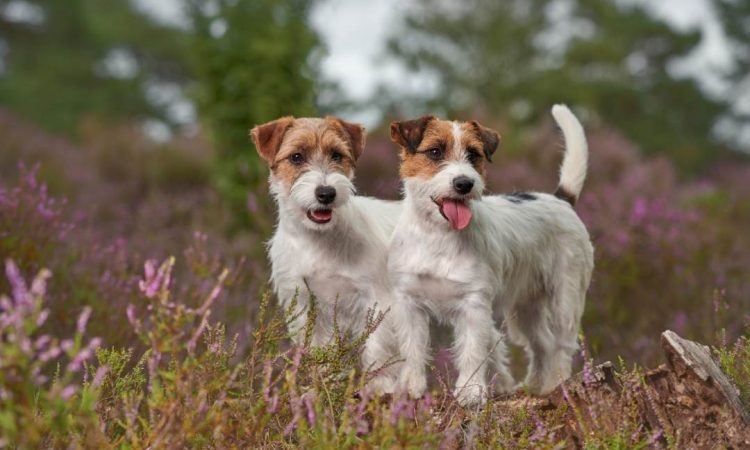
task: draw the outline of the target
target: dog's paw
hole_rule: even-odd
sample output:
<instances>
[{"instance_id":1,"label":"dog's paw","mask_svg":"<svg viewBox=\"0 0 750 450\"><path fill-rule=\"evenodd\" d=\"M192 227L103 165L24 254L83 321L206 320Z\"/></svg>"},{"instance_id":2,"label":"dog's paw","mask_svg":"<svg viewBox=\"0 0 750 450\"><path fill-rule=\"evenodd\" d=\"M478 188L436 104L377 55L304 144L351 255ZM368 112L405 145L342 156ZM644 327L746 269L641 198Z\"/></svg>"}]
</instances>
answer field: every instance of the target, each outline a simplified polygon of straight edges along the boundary
<instances>
[{"instance_id":1,"label":"dog's paw","mask_svg":"<svg viewBox=\"0 0 750 450\"><path fill-rule=\"evenodd\" d=\"M370 380L367 384L365 388L368 393L372 393L377 395L394 394L396 390L396 382L390 377L383 375L377 375Z\"/></svg>"},{"instance_id":2,"label":"dog's paw","mask_svg":"<svg viewBox=\"0 0 750 450\"><path fill-rule=\"evenodd\" d=\"M511 393L517 390L520 384L516 382L510 374L506 371L502 372L498 372L494 379L494 388L497 393Z\"/></svg>"},{"instance_id":3,"label":"dog's paw","mask_svg":"<svg viewBox=\"0 0 750 450\"><path fill-rule=\"evenodd\" d=\"M422 371L405 369L401 374L400 383L401 387L414 399L421 398L425 392L427 387L426 376Z\"/></svg>"},{"instance_id":4,"label":"dog's paw","mask_svg":"<svg viewBox=\"0 0 750 450\"><path fill-rule=\"evenodd\" d=\"M454 395L461 406L468 407L482 405L486 400L486 395L487 389L479 384L473 383L459 387L457 386L454 391Z\"/></svg>"}]
</instances>

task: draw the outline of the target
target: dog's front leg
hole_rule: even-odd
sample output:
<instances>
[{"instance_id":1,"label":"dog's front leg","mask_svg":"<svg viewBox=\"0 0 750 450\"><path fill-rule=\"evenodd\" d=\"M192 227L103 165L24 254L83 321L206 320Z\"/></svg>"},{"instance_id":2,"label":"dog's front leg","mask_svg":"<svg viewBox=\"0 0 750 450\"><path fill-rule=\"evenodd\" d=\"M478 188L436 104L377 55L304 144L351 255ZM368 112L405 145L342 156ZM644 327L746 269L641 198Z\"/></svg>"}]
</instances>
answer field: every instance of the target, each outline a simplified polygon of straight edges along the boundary
<instances>
[{"instance_id":1,"label":"dog's front leg","mask_svg":"<svg viewBox=\"0 0 750 450\"><path fill-rule=\"evenodd\" d=\"M367 338L364 347L362 358L362 366L365 371L374 371L373 375L367 385L367 389L378 394L390 394L394 393L396 386L393 363L398 359L398 351L395 345L393 331L390 322L390 311L385 313L382 321L372 332ZM376 310L376 316L384 312Z\"/></svg>"},{"instance_id":2,"label":"dog's front leg","mask_svg":"<svg viewBox=\"0 0 750 450\"><path fill-rule=\"evenodd\" d=\"M454 343L455 365L459 372L454 393L460 404L464 406L468 406L483 403L487 390L487 371L488 361L491 357L490 352L493 344L492 339L495 334L494 322L492 318L492 312L489 300L480 294L471 294L460 301L461 305L454 319Z\"/></svg>"},{"instance_id":3,"label":"dog's front leg","mask_svg":"<svg viewBox=\"0 0 750 450\"><path fill-rule=\"evenodd\" d=\"M425 392L427 385L425 366L429 349L429 315L417 305L416 301L410 295L397 293L395 304L392 309L392 318L399 349L403 361L399 381L400 388L407 391L412 398L420 398Z\"/></svg>"}]
</instances>

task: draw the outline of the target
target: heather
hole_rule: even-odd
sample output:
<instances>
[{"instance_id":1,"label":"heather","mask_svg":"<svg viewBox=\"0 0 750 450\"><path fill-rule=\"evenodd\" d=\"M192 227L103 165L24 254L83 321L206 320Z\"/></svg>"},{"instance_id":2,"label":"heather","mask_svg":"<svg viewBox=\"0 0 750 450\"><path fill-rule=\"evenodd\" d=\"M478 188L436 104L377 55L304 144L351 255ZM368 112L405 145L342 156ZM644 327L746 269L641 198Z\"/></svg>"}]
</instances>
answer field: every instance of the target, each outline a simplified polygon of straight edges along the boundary
<instances>
[{"instance_id":1,"label":"heather","mask_svg":"<svg viewBox=\"0 0 750 450\"><path fill-rule=\"evenodd\" d=\"M269 237L274 216L272 204L262 188L248 196L247 205L257 219L254 227L236 227L226 206L216 198L208 175L213 147L198 134L158 145L148 141L136 129L88 123L81 143L52 137L4 112L0 125L5 136L0 194L0 248L4 275L0 280L0 395L0 444L22 448L97 448L402 447L557 448L575 434L587 436L580 445L593 448L679 447L679 438L666 429L645 429L635 418L639 395L648 397L641 367L660 363L656 339L664 328L712 345L720 362L748 402L750 371L748 328L750 209L745 198L750 170L745 162L727 161L714 165L698 178L682 179L667 159L641 156L627 139L611 129L590 129L591 164L589 180L577 209L589 229L596 249L596 268L582 327L585 345L576 367L590 378L595 362L618 359L617 375L626 389L615 401L593 400L585 406L570 400L567 408L533 409L541 400L519 393L507 401L474 411L461 409L449 394L453 376L440 356L432 392L421 400L373 397L362 389L369 375L356 368L365 335L339 339L324 348L292 347L285 327L291 312L279 310L268 290L263 241ZM560 138L548 123L526 137L518 152L500 152L491 167L490 187L494 191L554 189ZM377 131L359 168L361 192L385 196L397 196L394 149ZM614 426L596 422L597 410L618 407L628 419ZM522 357L514 354L517 375L521 376ZM563 393L566 400L591 393Z\"/></svg>"}]
</instances>

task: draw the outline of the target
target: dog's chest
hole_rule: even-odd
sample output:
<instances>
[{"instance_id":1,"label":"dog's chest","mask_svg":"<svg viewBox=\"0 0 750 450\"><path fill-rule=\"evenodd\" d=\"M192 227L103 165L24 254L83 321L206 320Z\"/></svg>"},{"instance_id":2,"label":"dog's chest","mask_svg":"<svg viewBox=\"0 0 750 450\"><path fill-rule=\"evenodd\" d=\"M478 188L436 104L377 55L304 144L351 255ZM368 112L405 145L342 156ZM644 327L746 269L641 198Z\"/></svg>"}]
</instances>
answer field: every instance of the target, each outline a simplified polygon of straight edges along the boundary
<instances>
[{"instance_id":1,"label":"dog's chest","mask_svg":"<svg viewBox=\"0 0 750 450\"><path fill-rule=\"evenodd\" d=\"M269 253L271 258L274 284L278 290L298 290L302 292L308 289L322 302L329 303L336 301L347 302L361 297L373 279L377 277L377 264L372 264L368 271L366 263L372 252L365 247L358 249L358 258L329 248L323 249L319 246L312 246L307 242L285 237L274 237Z\"/></svg>"},{"instance_id":2,"label":"dog's chest","mask_svg":"<svg viewBox=\"0 0 750 450\"><path fill-rule=\"evenodd\" d=\"M426 299L437 304L443 304L461 297L469 292L484 289L483 283L489 270L487 262L480 256L466 236L447 235L449 236L421 235L417 233L403 233L394 235L388 264L389 271L403 290L416 297Z\"/></svg>"}]
</instances>

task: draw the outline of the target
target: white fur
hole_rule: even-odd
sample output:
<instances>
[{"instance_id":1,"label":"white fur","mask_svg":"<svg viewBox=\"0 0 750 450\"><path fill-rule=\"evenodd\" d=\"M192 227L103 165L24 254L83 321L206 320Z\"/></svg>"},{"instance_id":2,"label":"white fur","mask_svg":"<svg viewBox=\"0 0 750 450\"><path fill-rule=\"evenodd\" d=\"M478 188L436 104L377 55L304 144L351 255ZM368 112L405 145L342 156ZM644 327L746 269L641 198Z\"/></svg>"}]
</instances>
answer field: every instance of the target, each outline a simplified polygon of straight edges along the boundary
<instances>
[{"instance_id":1,"label":"white fur","mask_svg":"<svg viewBox=\"0 0 750 450\"><path fill-rule=\"evenodd\" d=\"M583 187L587 172L588 148L586 139L583 128L580 123L567 106L559 104L552 107L552 114L563 133L565 141L566 150L563 161L560 168L559 185L576 198L578 198Z\"/></svg>"},{"instance_id":2,"label":"white fur","mask_svg":"<svg viewBox=\"0 0 750 450\"><path fill-rule=\"evenodd\" d=\"M533 393L546 394L571 374L571 356L577 350L577 333L593 266L593 249L584 225L568 203L546 193L533 193L536 199L521 201L516 197L500 195L482 196L483 180L470 163L448 162L432 179L406 178L404 207L393 235L388 256L388 270L395 296L391 316L404 363L401 368L400 385L413 396L421 396L426 388L425 364L429 355L429 317L453 326L455 364L458 371L455 394L463 405L480 403L488 392L488 366L494 367L502 391L509 391L515 386L507 367L505 340L497 325L504 318L510 339L525 348L530 363L525 383ZM584 178L579 169L585 168L585 141L577 121L567 109L556 107L554 111L563 128L572 156L566 155L562 170L564 178L579 192ZM476 185L466 197L473 214L471 222L464 231L455 231L441 215L433 199L459 197L452 188L451 179L460 175L471 177Z\"/></svg>"},{"instance_id":3,"label":"white fur","mask_svg":"<svg viewBox=\"0 0 750 450\"><path fill-rule=\"evenodd\" d=\"M333 336L334 307L339 328L350 331L355 335L361 333L365 328L368 309L385 309L390 305L392 296L386 269L387 245L401 209L401 202L385 201L354 195L355 190L351 180L341 173L329 170L322 164L312 164L310 170L299 176L291 188L270 175L271 189L278 204L279 214L276 230L269 244L269 256L272 267L271 280L281 306L287 309L296 295L300 313L290 327L296 343L303 342L304 332L300 332L306 322L311 292L316 298L317 318L312 336L312 345L318 346L330 343ZM384 336L367 340L362 362L365 369L377 368L396 352L394 344L388 344L390 336L383 323L375 333ZM333 208L333 218L328 224L315 224L306 215L307 211L317 207ZM333 205L322 205L317 202L314 191L318 185L334 186L337 192ZM392 381L381 376L377 390L392 391Z\"/></svg>"}]
</instances>

